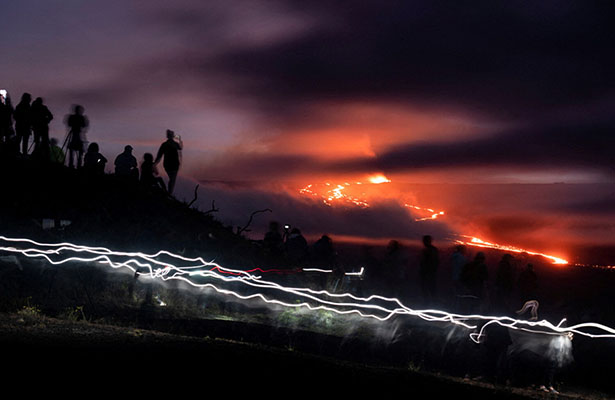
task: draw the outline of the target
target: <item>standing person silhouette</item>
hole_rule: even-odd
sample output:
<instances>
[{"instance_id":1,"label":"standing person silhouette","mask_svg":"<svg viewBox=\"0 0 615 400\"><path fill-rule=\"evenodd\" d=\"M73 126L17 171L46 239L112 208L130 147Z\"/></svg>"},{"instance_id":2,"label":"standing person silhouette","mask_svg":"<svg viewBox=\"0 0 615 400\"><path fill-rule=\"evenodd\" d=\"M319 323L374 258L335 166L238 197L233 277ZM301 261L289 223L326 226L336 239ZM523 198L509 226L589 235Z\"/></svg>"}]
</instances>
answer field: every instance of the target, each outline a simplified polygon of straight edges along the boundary
<instances>
[{"instance_id":1,"label":"standing person silhouette","mask_svg":"<svg viewBox=\"0 0 615 400\"><path fill-rule=\"evenodd\" d=\"M169 180L167 187L167 191L171 195L173 191L181 162L181 152L183 148L183 144L179 135L176 136L172 130L167 129L166 133L167 139L166 141L162 143L158 151L154 165L157 165L164 156L163 166L168 176Z\"/></svg>"},{"instance_id":2,"label":"standing person silhouette","mask_svg":"<svg viewBox=\"0 0 615 400\"><path fill-rule=\"evenodd\" d=\"M37 97L33 102L31 106L32 130L33 130L35 147L34 151L39 154L48 151L49 145L49 124L53 119L53 115L44 103L42 97Z\"/></svg>"},{"instance_id":3,"label":"standing person silhouette","mask_svg":"<svg viewBox=\"0 0 615 400\"><path fill-rule=\"evenodd\" d=\"M457 309L459 305L460 297L464 295L464 289L463 284L461 280L461 275L464 267L468 261L466 255L466 247L460 244L455 247L455 250L451 256L452 276L453 287L454 293L455 298L453 303Z\"/></svg>"},{"instance_id":4,"label":"standing person silhouette","mask_svg":"<svg viewBox=\"0 0 615 400\"><path fill-rule=\"evenodd\" d=\"M69 167L72 168L75 166L75 157L77 169L81 167L83 162L85 139L85 132L89 126L89 119L83 114L84 108L79 105L73 105L73 114L67 115L65 119L65 122L69 130L68 137L69 163Z\"/></svg>"},{"instance_id":5,"label":"standing person silhouette","mask_svg":"<svg viewBox=\"0 0 615 400\"><path fill-rule=\"evenodd\" d=\"M28 154L28 144L32 129L31 106L31 95L28 93L23 93L20 101L16 107L14 114L16 136L17 134L18 146L21 142L22 152L23 156Z\"/></svg>"},{"instance_id":6,"label":"standing person silhouette","mask_svg":"<svg viewBox=\"0 0 615 400\"><path fill-rule=\"evenodd\" d=\"M424 246L420 254L419 269L419 274L423 298L427 305L432 305L436 298L436 293L437 271L439 264L439 254L437 248L432 243L432 237L429 235L425 235L422 239Z\"/></svg>"},{"instance_id":7,"label":"standing person silhouette","mask_svg":"<svg viewBox=\"0 0 615 400\"><path fill-rule=\"evenodd\" d=\"M471 313L482 311L486 294L486 289L485 287L488 280L488 269L485 262L486 258L484 252L478 252L475 256L473 261L466 264L463 268L461 274L461 281L465 288L466 294L464 297L464 312Z\"/></svg>"},{"instance_id":8,"label":"standing person silhouette","mask_svg":"<svg viewBox=\"0 0 615 400\"><path fill-rule=\"evenodd\" d=\"M6 146L13 134L13 118L14 110L12 106L11 99L8 93L4 88L0 92L0 146Z\"/></svg>"}]
</instances>

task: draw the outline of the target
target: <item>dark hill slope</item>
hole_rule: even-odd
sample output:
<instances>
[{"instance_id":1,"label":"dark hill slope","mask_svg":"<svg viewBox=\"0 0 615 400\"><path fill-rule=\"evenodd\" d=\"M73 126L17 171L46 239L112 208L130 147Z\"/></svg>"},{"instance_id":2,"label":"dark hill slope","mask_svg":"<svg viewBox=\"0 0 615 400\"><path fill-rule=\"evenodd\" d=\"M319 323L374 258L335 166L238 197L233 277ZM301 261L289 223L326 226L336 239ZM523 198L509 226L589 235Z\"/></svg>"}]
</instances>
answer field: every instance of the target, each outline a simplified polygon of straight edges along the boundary
<instances>
[{"instance_id":1,"label":"dark hill slope","mask_svg":"<svg viewBox=\"0 0 615 400\"><path fill-rule=\"evenodd\" d=\"M62 166L37 163L30 160L17 160L13 162L3 161L0 167L0 177L3 189L0 198L0 232L7 236L23 236L39 240L55 241L64 240L82 244L94 244L120 250L156 251L163 249L184 254L209 256L233 264L246 262L256 255L250 241L234 233L231 228L224 226L210 214L192 208L160 191L122 180L111 174L100 176L90 176L83 171L70 169ZM55 229L42 229L42 219L53 219L57 224ZM70 221L69 225L59 228L60 220Z\"/></svg>"}]
</instances>

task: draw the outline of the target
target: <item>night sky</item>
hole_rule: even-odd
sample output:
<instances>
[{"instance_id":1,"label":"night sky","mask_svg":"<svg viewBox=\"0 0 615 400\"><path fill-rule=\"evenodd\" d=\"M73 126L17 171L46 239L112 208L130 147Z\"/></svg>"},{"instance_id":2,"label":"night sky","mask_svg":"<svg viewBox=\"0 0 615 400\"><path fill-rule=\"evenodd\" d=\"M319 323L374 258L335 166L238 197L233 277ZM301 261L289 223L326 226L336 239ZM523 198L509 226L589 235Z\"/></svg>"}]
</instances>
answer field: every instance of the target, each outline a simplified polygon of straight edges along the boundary
<instances>
[{"instance_id":1,"label":"night sky","mask_svg":"<svg viewBox=\"0 0 615 400\"><path fill-rule=\"evenodd\" d=\"M327 233L341 236L416 239L429 232L439 239L456 232L474 235L575 258L597 245L602 255L601 262L615 263L615 174L615 24L615 5L609 2L563 1L518 2L362 1L136 1L22 0L1 2L0 85L8 90L15 105L24 91L43 98L55 116L50 135L63 141L66 131L62 121L74 102L83 105L92 125L86 138L97 143L110 161L129 143L140 160L144 152L155 152L169 127L182 136L184 143L182 178L185 197L191 197L195 182L200 182L202 209L215 198L222 218L241 226L252 211L267 207L275 212L258 220L264 228L269 217L300 225L307 234ZM372 174L382 174L392 181L367 194L373 207L327 206L297 192L309 183L365 181ZM402 205L407 202L446 211L446 218L419 224Z\"/></svg>"}]
</instances>

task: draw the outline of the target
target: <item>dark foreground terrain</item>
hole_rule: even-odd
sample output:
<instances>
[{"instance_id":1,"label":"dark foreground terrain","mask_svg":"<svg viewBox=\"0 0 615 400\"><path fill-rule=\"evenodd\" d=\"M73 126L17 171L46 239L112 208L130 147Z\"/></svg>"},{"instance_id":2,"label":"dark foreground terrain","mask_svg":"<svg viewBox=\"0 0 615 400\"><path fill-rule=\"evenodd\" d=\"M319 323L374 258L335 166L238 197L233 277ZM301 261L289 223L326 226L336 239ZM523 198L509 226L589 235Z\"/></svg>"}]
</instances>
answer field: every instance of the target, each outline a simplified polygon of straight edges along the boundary
<instances>
[{"instance_id":1,"label":"dark foreground terrain","mask_svg":"<svg viewBox=\"0 0 615 400\"><path fill-rule=\"evenodd\" d=\"M20 315L0 314L0 337L3 365L9 367L3 375L3 381L13 386L23 387L28 393L63 394L73 395L84 394L158 397L195 394L200 396L255 395L293 396L299 393L320 396L343 395L357 396L362 394L404 396L416 398L459 396L463 398L554 398L535 389L499 386L442 375L399 368L365 365L312 355L292 350L220 338L177 335L148 330ZM599 393L561 393L559 398L603 398Z\"/></svg>"},{"instance_id":2,"label":"dark foreground terrain","mask_svg":"<svg viewBox=\"0 0 615 400\"><path fill-rule=\"evenodd\" d=\"M615 356L615 340L574 338L575 362L557 377L559 395L537 391L541 370L533 361L520 363L514 381L495 385L480 379L463 379L466 372L476 378L485 350L468 341L468 332L451 329L450 324L436 325L413 320L393 320L377 326L324 312L304 313L266 307L262 304L234 302L212 292L187 290L176 285L150 287L153 301L143 280L135 280L130 272L112 272L98 265L74 262L57 267L8 252L0 252L0 342L3 384L27 393L137 397L258 395L379 396L490 398L610 398L615 391L611 363ZM62 168L50 169L24 162L19 166L21 173L2 176L12 195L0 197L0 234L54 243L68 241L125 250L157 251L162 248L189 256L199 255L238 268L260 264L259 246L216 221L213 217L158 193L129 186L108 176L95 180ZM577 269L555 270L548 267L538 270L542 286L541 315L554 321L566 315L572 322L597 321L612 326L611 290L614 280L612 271ZM43 229L42 219L71 221L67 226ZM494 266L500 254L491 254L490 264ZM417 292L407 286L405 293Z\"/></svg>"}]
</instances>

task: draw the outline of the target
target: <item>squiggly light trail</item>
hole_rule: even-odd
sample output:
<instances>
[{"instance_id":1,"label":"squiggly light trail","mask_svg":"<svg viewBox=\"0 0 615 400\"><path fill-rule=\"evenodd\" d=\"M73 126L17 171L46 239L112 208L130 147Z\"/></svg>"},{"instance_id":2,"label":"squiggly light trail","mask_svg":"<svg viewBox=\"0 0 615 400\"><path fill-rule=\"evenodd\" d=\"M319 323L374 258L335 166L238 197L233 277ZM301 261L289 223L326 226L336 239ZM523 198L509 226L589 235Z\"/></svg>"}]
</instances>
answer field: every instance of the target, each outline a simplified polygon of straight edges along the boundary
<instances>
[{"instance_id":1,"label":"squiggly light trail","mask_svg":"<svg viewBox=\"0 0 615 400\"><path fill-rule=\"evenodd\" d=\"M127 268L138 274L143 269L149 271L143 274L162 281L179 280L197 288L210 288L219 293L243 300L259 299L265 303L295 308L304 307L310 310L326 310L343 315L352 314L385 322L396 315L417 317L430 322L450 323L474 330L469 337L478 344L487 326L497 324L508 328L543 334L560 335L576 334L594 338L615 338L615 329L597 323L587 322L568 327L562 326L563 320L555 326L547 320L531 321L502 317L473 314L465 315L432 309L422 310L415 310L406 306L398 299L375 295L361 297L348 293L332 293L325 290L317 290L299 287L287 287L272 281L264 280L262 276L253 274L256 270L265 274L265 270L255 269L248 271L226 268L214 262L206 261L200 257L190 258L162 250L154 254L115 251L102 247L93 247L68 243L51 244L38 242L27 238L11 238L0 235L0 241L12 244L0 246L0 250L33 258L42 258L52 265L61 265L69 262L96 263L107 264L115 269ZM279 298L289 295L296 296L295 301L285 301ZM241 290L222 287L225 285L232 286L236 284L248 294L244 294ZM316 272L329 273L329 270L305 269L304 272ZM202 279L210 279L214 282L198 282Z\"/></svg>"}]
</instances>

